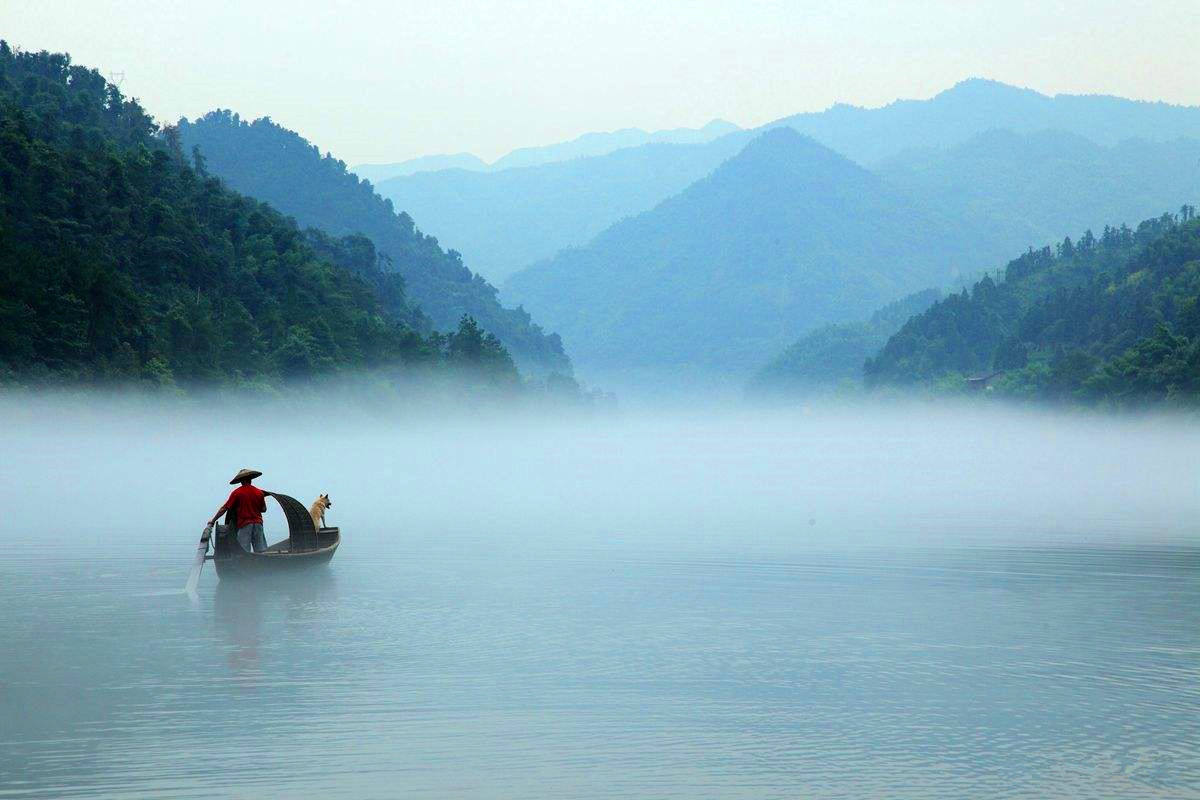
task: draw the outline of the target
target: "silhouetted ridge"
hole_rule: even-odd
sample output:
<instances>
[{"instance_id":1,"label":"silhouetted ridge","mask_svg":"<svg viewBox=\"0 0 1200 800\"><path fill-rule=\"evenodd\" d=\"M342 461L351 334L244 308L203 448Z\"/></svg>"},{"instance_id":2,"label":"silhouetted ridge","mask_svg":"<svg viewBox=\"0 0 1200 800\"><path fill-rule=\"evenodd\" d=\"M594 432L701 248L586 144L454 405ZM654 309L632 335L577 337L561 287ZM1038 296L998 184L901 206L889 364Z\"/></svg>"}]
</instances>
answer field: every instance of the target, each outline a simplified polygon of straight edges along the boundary
<instances>
[{"instance_id":1,"label":"silhouetted ridge","mask_svg":"<svg viewBox=\"0 0 1200 800\"><path fill-rule=\"evenodd\" d=\"M874 109L839 104L823 112L808 112L785 117L770 123L770 127L790 126L860 163L869 165L912 148L955 146L990 128L1003 128L1022 133L1052 129L1080 134L1099 144L1112 145L1131 137L1142 137L1154 141L1165 141L1184 136L1200 138L1200 108L1139 101L1100 95L1046 95L1030 89L1016 87L993 80L973 78L961 82L927 100L899 100Z\"/></svg>"},{"instance_id":2,"label":"silhouetted ridge","mask_svg":"<svg viewBox=\"0 0 1200 800\"><path fill-rule=\"evenodd\" d=\"M648 209L706 175L753 137L738 131L706 144L656 143L621 149L605 155L489 172L454 170L421 173L382 182L377 191L419 218L425 229L460 247L467 261L484 273L502 279L533 262L553 256L563 246L583 244L617 220Z\"/></svg>"},{"instance_id":3,"label":"silhouetted ridge","mask_svg":"<svg viewBox=\"0 0 1200 800\"><path fill-rule=\"evenodd\" d=\"M1101 96L1048 95L982 78L971 78L924 100L898 100L876 109L838 103L824 111L787 116L756 131L738 131L704 144L632 146L606 155L486 174L453 170L407 176L382 183L378 190L421 220L423 228L460 247L468 263L498 281L567 247L581 247L610 225L651 208L705 176L765 129L790 127L854 161L872 169L909 151L957 147L986 131L1000 128L1024 135L1053 129L1112 147L1133 137L1158 145L1184 137L1200 139L1200 108L1141 102ZM1068 218L1069 227L1049 226L1033 211L1010 221L1010 229L1022 232L1017 240L1000 236L984 244L983 261L1002 258L1014 248L1034 244L1107 219L1135 219L1172 205L1168 193L1147 206L1140 204L1110 209L1121 213ZM1022 197L1019 176L989 175L990 186L1005 184L1005 197ZM1095 206L1100 196L1081 185L1071 206ZM1138 192L1151 196L1149 178L1139 185ZM953 214L975 213L960 206ZM1018 212L1023 199L1008 207Z\"/></svg>"},{"instance_id":4,"label":"silhouetted ridge","mask_svg":"<svg viewBox=\"0 0 1200 800\"><path fill-rule=\"evenodd\" d=\"M960 81L951 87L936 94L931 100L943 102L957 102L961 101L974 103L983 100L995 102L1010 102L1016 100L1028 102L1049 101L1051 98L1030 88L1019 87L988 78L972 77Z\"/></svg>"},{"instance_id":5,"label":"silhouetted ridge","mask_svg":"<svg viewBox=\"0 0 1200 800\"><path fill-rule=\"evenodd\" d=\"M780 127L766 131L747 144L740 154L724 163L713 173L712 180L751 181L773 184L800 182L810 189L844 192L880 188L881 183L876 176L807 136L787 127Z\"/></svg>"},{"instance_id":6,"label":"silhouetted ridge","mask_svg":"<svg viewBox=\"0 0 1200 800\"><path fill-rule=\"evenodd\" d=\"M948 279L954 263L969 263L967 228L948 222L903 197L872 174L829 149L790 129L765 132L708 176L644 214L613 225L585 247L569 250L513 276L505 287L505 295L522 302L560 330L579 362L599 371L645 368L745 373L783 349L784 345L817 324L861 317L891 299Z\"/></svg>"},{"instance_id":7,"label":"silhouetted ridge","mask_svg":"<svg viewBox=\"0 0 1200 800\"><path fill-rule=\"evenodd\" d=\"M570 372L570 363L556 334L546 334L522 309L506 309L496 300L496 289L465 266L459 252L442 250L435 238L421 234L408 214L395 211L391 202L376 194L372 185L347 171L344 163L321 151L295 132L283 128L266 118L247 123L231 111L214 111L193 122L182 120L178 127L186 148L198 147L210 171L225 180L232 188L271 203L298 221L337 234L359 233L371 239L382 257L384 268L402 274L411 297L439 330L454 330L463 314L472 316L483 328L495 334L524 366L539 371Z\"/></svg>"},{"instance_id":8,"label":"silhouetted ridge","mask_svg":"<svg viewBox=\"0 0 1200 800\"><path fill-rule=\"evenodd\" d=\"M981 253L996 261L1015 250L1055 239L1090 226L1102 226L1106 221L1143 218L1165 207L1174 209L1192 200L1200 183L1200 139L1179 139L1163 142L1131 137L1112 146L1102 146L1079 134L1055 129L1023 133L992 129L951 148L918 148L878 164L875 171L883 178L949 215L987 220L987 239L980 242Z\"/></svg>"}]
</instances>

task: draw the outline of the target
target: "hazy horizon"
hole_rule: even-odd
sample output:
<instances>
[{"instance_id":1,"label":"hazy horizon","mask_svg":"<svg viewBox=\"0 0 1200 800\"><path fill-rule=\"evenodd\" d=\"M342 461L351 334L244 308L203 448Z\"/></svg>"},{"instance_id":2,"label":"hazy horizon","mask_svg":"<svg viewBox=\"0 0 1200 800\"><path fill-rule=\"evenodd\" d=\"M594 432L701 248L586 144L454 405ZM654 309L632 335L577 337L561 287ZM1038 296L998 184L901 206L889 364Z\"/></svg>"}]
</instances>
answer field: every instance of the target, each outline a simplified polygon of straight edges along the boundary
<instances>
[{"instance_id":1,"label":"hazy horizon","mask_svg":"<svg viewBox=\"0 0 1200 800\"><path fill-rule=\"evenodd\" d=\"M1200 494L1191 475L1200 432L1194 413L1175 409L1133 414L921 399L813 400L790 406L711 399L590 412L535 403L448 404L435 399L386 405L349 391L275 398L219 393L193 400L102 390L40 391L35 405L24 392L0 392L0 410L13 455L0 469L5 484L26 498L12 520L17 543L80 540L80 547L179 549L225 496L227 474L244 464L263 471L262 487L308 500L325 491L336 501L332 516L357 538L403 523L406 546L455 546L523 551L535 538L558 549L613 550L666 546L673 550L793 553L814 548L1011 547L1015 546L1154 547L1196 544L1192 521L1200 511ZM124 517L96 509L150 510L170 535L143 540L119 536ZM35 521L63 486L71 487L72 505L56 510L53 534ZM156 476L154 497L144 497L139 471ZM270 517L268 538L283 536L282 519ZM218 427L230 441L208 446ZM420 532L443 531L427 542Z\"/></svg>"},{"instance_id":2,"label":"hazy horizon","mask_svg":"<svg viewBox=\"0 0 1200 800\"><path fill-rule=\"evenodd\" d=\"M732 9L713 3L649 6L634 2L480 7L470 3L423 4L257 3L208 2L201 9L180 3L55 3L9 0L0 19L6 41L25 49L69 52L75 61L121 78L122 89L164 123L223 107L249 118L268 116L350 164L392 162L426 155L470 152L489 162L514 149L571 140L584 133L637 127L648 131L701 126L716 118L747 127L841 102L873 108L900 99L925 99L967 78L983 77L1052 94L1105 94L1186 105L1200 105L1200 86L1193 78L1200 63L1187 28L1175 22L1189 10L1182 2L1158 3L1151 9L1126 4L1067 2L1016 8L997 2L967 7L934 2L903 3L869 11L820 3L757 3ZM1067 24L1089 47L1064 46L1061 33ZM1101 61L1090 57L1100 47L1110 56Z\"/></svg>"}]
</instances>

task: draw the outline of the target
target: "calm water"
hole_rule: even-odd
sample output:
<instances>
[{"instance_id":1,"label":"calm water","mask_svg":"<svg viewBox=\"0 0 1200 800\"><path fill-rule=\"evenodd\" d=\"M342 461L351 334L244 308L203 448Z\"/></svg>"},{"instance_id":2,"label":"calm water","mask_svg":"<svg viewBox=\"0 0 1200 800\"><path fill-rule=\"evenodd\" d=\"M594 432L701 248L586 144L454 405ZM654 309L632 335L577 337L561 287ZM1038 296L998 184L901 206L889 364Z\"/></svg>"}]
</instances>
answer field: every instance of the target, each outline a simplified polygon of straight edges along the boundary
<instances>
[{"instance_id":1,"label":"calm water","mask_svg":"<svg viewBox=\"0 0 1200 800\"><path fill-rule=\"evenodd\" d=\"M873 552L782 560L623 558L602 554L499 561L443 552L362 552L351 538L330 569L302 580L245 587L206 576L197 605L178 593L186 570L154 551L138 564L103 559L6 562L2 572L0 796L11 797L800 797L1200 797L1200 552L1189 550Z\"/></svg>"},{"instance_id":2,"label":"calm water","mask_svg":"<svg viewBox=\"0 0 1200 800\"><path fill-rule=\"evenodd\" d=\"M1191 418L1125 419L912 408L619 417L596 420L498 419L442 424L335 418L269 409L239 413L0 403L5 530L0 558L0 798L873 798L1200 798L1200 427ZM196 603L181 593L196 538L241 465L264 469L263 485L308 499L329 491L346 541L329 569L303 579L236 586L206 570ZM283 535L276 509L266 519L272 541Z\"/></svg>"}]
</instances>

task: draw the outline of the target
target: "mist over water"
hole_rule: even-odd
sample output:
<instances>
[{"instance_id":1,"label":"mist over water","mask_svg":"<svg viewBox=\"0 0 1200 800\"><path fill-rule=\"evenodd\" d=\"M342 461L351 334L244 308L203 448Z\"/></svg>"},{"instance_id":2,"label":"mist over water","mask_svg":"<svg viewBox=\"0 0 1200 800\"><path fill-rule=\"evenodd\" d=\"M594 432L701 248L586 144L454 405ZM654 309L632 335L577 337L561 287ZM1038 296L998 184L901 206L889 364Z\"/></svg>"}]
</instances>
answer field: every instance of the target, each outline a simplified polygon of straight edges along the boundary
<instances>
[{"instance_id":1,"label":"mist over water","mask_svg":"<svg viewBox=\"0 0 1200 800\"><path fill-rule=\"evenodd\" d=\"M350 403L168 403L21 395L0 400L4 430L5 549L0 556L0 797L608 797L783 796L1200 797L1200 496L1197 467L1200 424L1190 415L1110 416L977 406L886 405L672 408L586 413L510 407L409 412ZM326 491L344 543L327 570L282 582L231 584L206 568L195 604L181 593L199 530L228 493L227 480L243 465L263 470L259 485L309 501ZM271 543L287 535L281 512L272 503L265 526Z\"/></svg>"},{"instance_id":2,"label":"mist over water","mask_svg":"<svg viewBox=\"0 0 1200 800\"><path fill-rule=\"evenodd\" d=\"M474 409L445 414L324 404L138 405L97 399L0 404L8 441L0 476L13 502L7 510L9 536L42 547L135 546L126 532L131 518L151 521L155 533L136 538L136 547L178 549L224 499L226 480L242 465L263 470L262 486L308 502L324 491L335 499L335 517L359 547L463 547L516 551L576 548L679 552L788 552L796 548L1196 543L1195 521L1200 515L1200 422L1191 416L1114 416L915 403L758 409L739 407L576 413L544 409ZM282 519L267 517L268 532L283 537Z\"/></svg>"}]
</instances>

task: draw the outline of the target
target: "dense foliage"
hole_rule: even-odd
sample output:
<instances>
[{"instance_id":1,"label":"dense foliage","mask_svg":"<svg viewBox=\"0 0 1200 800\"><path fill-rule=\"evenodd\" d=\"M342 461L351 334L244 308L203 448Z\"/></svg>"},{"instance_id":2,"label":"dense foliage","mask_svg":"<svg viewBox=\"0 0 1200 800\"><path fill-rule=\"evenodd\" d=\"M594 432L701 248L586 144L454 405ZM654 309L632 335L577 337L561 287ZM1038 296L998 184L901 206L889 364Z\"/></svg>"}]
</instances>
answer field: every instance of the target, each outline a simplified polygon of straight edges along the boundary
<instances>
[{"instance_id":1,"label":"dense foliage","mask_svg":"<svg viewBox=\"0 0 1200 800\"><path fill-rule=\"evenodd\" d=\"M953 388L964 387L963 376L1001 371L993 390L1019 396L1128 405L1169 400L1196 400L1200 387L1200 225L1193 207L1186 204L1177 215L1167 214L1140 224L1136 229L1107 227L1099 238L1087 231L1077 242L1068 238L1052 249L1031 250L1008 265L1001 281L986 276L969 291L952 295L909 321L865 367L868 385L940 385Z\"/></svg>"},{"instance_id":2,"label":"dense foliage","mask_svg":"<svg viewBox=\"0 0 1200 800\"><path fill-rule=\"evenodd\" d=\"M373 244L362 237L333 238L315 231L305 233L271 207L233 192L183 157L174 129L159 130L151 118L96 71L71 64L67 55L15 51L0 41L0 377L7 381L146 381L162 385L261 385L349 369L475 361L486 374L515 380L515 371L501 348L468 319L450 337L420 335L421 318L407 302L402 281L380 271Z\"/></svg>"},{"instance_id":3,"label":"dense foliage","mask_svg":"<svg viewBox=\"0 0 1200 800\"><path fill-rule=\"evenodd\" d=\"M321 152L300 136L264 118L248 123L229 111L214 111L193 122L182 120L177 128L185 149L195 152L206 168L236 190L269 203L301 222L337 235L362 234L373 242L382 258L384 269L402 274L410 297L440 330L452 330L464 313L495 334L525 366L540 371L571 372L558 335L544 333L522 309L506 309L498 302L496 289L466 267L457 251L442 251L437 240L419 232L408 213L396 213L391 202L376 194L371 184L348 172L343 162Z\"/></svg>"},{"instance_id":4,"label":"dense foliage","mask_svg":"<svg viewBox=\"0 0 1200 800\"><path fill-rule=\"evenodd\" d=\"M923 312L941 297L939 289L926 289L893 302L874 312L868 319L822 326L802 337L764 367L750 382L747 392L754 396L785 396L835 388L856 388L861 382L862 365L882 347L913 315Z\"/></svg>"}]
</instances>

